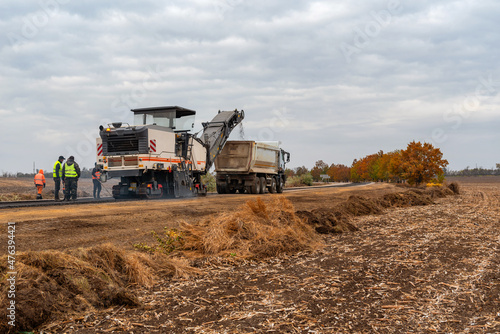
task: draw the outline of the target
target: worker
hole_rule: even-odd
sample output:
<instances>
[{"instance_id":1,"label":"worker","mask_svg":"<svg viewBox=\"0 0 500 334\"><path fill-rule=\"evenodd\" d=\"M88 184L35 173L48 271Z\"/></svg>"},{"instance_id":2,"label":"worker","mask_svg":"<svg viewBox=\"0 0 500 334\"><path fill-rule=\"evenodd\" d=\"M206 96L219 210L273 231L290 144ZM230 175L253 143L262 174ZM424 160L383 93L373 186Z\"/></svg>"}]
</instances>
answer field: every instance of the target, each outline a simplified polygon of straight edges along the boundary
<instances>
[{"instance_id":1,"label":"worker","mask_svg":"<svg viewBox=\"0 0 500 334\"><path fill-rule=\"evenodd\" d=\"M53 178L55 185L54 193L55 197L55 200L58 201L60 200L59 195L60 188L61 184L62 170L62 162L66 159L62 156L59 156L58 160L55 163L53 167Z\"/></svg>"},{"instance_id":2,"label":"worker","mask_svg":"<svg viewBox=\"0 0 500 334\"><path fill-rule=\"evenodd\" d=\"M74 156L70 156L67 160L62 169L62 179L65 185L65 195L64 200L68 201L71 200L76 200L77 197L78 179L80 177L81 173L79 166L74 160Z\"/></svg>"},{"instance_id":3,"label":"worker","mask_svg":"<svg viewBox=\"0 0 500 334\"><path fill-rule=\"evenodd\" d=\"M100 182L101 176L101 172L97 165L97 163L95 163L95 165L92 171L93 187L93 198L96 199L100 199L101 185L101 180Z\"/></svg>"},{"instance_id":4,"label":"worker","mask_svg":"<svg viewBox=\"0 0 500 334\"><path fill-rule=\"evenodd\" d=\"M43 170L41 168L38 173L38 174L35 175L34 180L35 185L37 189L37 194L36 199L42 199L42 191L43 189L46 185L46 181Z\"/></svg>"}]
</instances>

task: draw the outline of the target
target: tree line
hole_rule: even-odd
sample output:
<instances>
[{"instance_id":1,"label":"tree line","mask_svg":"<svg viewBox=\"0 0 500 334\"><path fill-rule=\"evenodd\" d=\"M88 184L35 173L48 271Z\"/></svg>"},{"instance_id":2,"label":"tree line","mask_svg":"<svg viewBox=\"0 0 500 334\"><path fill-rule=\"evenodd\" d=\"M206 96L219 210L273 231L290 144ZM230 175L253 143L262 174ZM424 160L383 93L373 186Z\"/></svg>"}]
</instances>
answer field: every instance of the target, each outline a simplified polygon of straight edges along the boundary
<instances>
[{"instance_id":1,"label":"tree line","mask_svg":"<svg viewBox=\"0 0 500 334\"><path fill-rule=\"evenodd\" d=\"M445 175L448 176L479 176L496 175L496 176L500 175L500 163L498 163L497 162L495 170L494 168L488 169L481 167L472 168L472 170L468 165L465 169L456 171L452 170L445 169Z\"/></svg>"},{"instance_id":2,"label":"tree line","mask_svg":"<svg viewBox=\"0 0 500 334\"><path fill-rule=\"evenodd\" d=\"M347 166L342 164L333 164L329 165L322 160L317 161L310 171L304 166L286 170L286 174L294 181L307 178L305 176L310 176L313 181L322 181L322 175L328 175L330 181L339 182L355 182L374 181L397 182L405 182L418 185L433 180L440 183L444 180L444 171L448 163L439 148L435 148L432 144L412 141L405 150L397 150L387 153L382 151L354 160L351 166Z\"/></svg>"}]
</instances>

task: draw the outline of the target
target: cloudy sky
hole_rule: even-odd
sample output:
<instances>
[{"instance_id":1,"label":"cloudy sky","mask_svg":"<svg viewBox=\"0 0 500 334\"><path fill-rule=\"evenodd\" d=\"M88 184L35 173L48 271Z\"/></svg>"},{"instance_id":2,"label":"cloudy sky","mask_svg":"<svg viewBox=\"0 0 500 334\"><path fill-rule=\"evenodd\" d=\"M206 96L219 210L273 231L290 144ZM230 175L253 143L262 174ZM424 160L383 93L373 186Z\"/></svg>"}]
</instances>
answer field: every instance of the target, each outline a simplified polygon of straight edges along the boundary
<instances>
[{"instance_id":1,"label":"cloudy sky","mask_svg":"<svg viewBox=\"0 0 500 334\"><path fill-rule=\"evenodd\" d=\"M4 0L0 5L0 87L0 113L2 128L0 135L0 172L32 171L34 161L37 168L50 168L59 155L74 155L81 166L93 167L98 126L113 121L132 122L131 108L176 105L197 110L197 130L220 110L244 109L246 113L243 129L234 132L231 138L279 141L292 155L291 167L303 165L311 168L316 160L351 165L353 159L377 152L404 148L412 140L428 141L442 150L452 169L480 166L490 168L499 162L500 86L499 50L500 46L500 2L491 0L425 1L386 0L382 1L187 0L177 1L84 1L54 0L24 1Z\"/></svg>"}]
</instances>

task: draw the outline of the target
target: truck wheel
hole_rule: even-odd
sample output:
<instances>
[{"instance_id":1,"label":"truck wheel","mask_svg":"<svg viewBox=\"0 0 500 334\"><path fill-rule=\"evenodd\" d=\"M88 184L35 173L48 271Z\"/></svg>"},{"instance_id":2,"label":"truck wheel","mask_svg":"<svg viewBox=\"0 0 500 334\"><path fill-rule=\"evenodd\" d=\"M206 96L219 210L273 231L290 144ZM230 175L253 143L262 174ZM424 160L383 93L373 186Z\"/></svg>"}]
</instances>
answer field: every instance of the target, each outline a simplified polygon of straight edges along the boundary
<instances>
[{"instance_id":1,"label":"truck wheel","mask_svg":"<svg viewBox=\"0 0 500 334\"><path fill-rule=\"evenodd\" d=\"M230 189L229 190L230 195L231 194L235 194L237 190L236 188L232 188Z\"/></svg>"},{"instance_id":2,"label":"truck wheel","mask_svg":"<svg viewBox=\"0 0 500 334\"><path fill-rule=\"evenodd\" d=\"M266 192L267 184L266 186L266 181L265 177L260 177L260 183L261 187L260 189L260 193L263 194Z\"/></svg>"},{"instance_id":3,"label":"truck wheel","mask_svg":"<svg viewBox=\"0 0 500 334\"><path fill-rule=\"evenodd\" d=\"M253 182L250 189L251 190L250 193L253 194L259 194L261 190L261 187L260 178L256 177Z\"/></svg>"},{"instance_id":4,"label":"truck wheel","mask_svg":"<svg viewBox=\"0 0 500 334\"><path fill-rule=\"evenodd\" d=\"M277 193L283 193L284 184L283 181L282 177L278 177L278 181L276 187Z\"/></svg>"},{"instance_id":5,"label":"truck wheel","mask_svg":"<svg viewBox=\"0 0 500 334\"><path fill-rule=\"evenodd\" d=\"M225 194L226 192L226 187L221 185L216 185L217 193L220 194Z\"/></svg>"},{"instance_id":6,"label":"truck wheel","mask_svg":"<svg viewBox=\"0 0 500 334\"><path fill-rule=\"evenodd\" d=\"M271 186L269 188L269 192L273 194L276 193L277 189L276 181L274 177L271 180Z\"/></svg>"}]
</instances>

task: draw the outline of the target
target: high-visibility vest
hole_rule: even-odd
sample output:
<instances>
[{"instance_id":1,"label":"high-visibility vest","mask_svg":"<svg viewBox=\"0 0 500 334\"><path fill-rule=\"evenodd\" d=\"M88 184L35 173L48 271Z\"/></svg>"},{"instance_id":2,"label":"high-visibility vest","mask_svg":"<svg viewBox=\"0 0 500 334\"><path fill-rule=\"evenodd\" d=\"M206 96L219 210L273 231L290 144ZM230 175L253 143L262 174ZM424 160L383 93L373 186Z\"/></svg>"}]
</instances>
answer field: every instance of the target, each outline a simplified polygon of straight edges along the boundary
<instances>
[{"instance_id":1,"label":"high-visibility vest","mask_svg":"<svg viewBox=\"0 0 500 334\"><path fill-rule=\"evenodd\" d=\"M71 177L75 178L79 176L78 175L76 171L75 164L69 165L67 164L66 163L64 168L65 170L65 177Z\"/></svg>"},{"instance_id":2,"label":"high-visibility vest","mask_svg":"<svg viewBox=\"0 0 500 334\"><path fill-rule=\"evenodd\" d=\"M93 179L100 180L101 173L98 171L96 171L92 177Z\"/></svg>"},{"instance_id":3,"label":"high-visibility vest","mask_svg":"<svg viewBox=\"0 0 500 334\"><path fill-rule=\"evenodd\" d=\"M45 176L43 174L39 173L35 175L34 180L35 184L38 186L43 186L45 183Z\"/></svg>"},{"instance_id":4,"label":"high-visibility vest","mask_svg":"<svg viewBox=\"0 0 500 334\"><path fill-rule=\"evenodd\" d=\"M60 161L59 160L55 162L53 169L53 178L58 178L62 177L62 165ZM58 173L60 174L56 175L56 169L57 165L59 165L59 169Z\"/></svg>"}]
</instances>

